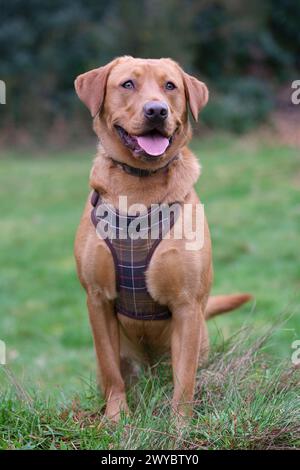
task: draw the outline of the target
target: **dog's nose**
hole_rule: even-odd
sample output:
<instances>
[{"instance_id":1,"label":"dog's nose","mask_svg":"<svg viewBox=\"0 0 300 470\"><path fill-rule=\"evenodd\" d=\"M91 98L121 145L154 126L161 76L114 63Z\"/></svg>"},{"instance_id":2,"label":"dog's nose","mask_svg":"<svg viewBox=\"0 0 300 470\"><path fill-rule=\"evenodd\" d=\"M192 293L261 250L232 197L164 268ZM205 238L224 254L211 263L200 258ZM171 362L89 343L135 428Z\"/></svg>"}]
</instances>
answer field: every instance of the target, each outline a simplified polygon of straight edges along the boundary
<instances>
[{"instance_id":1,"label":"dog's nose","mask_svg":"<svg viewBox=\"0 0 300 470\"><path fill-rule=\"evenodd\" d=\"M168 106L165 102L155 101L150 101L145 104L143 108L144 114L144 116L152 122L161 122L165 120L167 118L169 110L168 111Z\"/></svg>"}]
</instances>

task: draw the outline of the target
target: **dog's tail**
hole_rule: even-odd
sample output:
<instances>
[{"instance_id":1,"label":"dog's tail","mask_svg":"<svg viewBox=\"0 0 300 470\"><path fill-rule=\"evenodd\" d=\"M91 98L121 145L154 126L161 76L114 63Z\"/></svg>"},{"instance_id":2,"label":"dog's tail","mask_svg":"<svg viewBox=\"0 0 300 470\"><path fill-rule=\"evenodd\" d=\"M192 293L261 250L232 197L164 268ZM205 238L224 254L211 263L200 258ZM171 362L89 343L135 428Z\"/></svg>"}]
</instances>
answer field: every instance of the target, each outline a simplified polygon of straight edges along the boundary
<instances>
[{"instance_id":1,"label":"dog's tail","mask_svg":"<svg viewBox=\"0 0 300 470\"><path fill-rule=\"evenodd\" d=\"M206 319L209 319L219 314L231 311L239 307L243 304L247 302L253 298L250 294L232 294L230 295L221 295L213 296L209 297L206 309L205 314Z\"/></svg>"}]
</instances>

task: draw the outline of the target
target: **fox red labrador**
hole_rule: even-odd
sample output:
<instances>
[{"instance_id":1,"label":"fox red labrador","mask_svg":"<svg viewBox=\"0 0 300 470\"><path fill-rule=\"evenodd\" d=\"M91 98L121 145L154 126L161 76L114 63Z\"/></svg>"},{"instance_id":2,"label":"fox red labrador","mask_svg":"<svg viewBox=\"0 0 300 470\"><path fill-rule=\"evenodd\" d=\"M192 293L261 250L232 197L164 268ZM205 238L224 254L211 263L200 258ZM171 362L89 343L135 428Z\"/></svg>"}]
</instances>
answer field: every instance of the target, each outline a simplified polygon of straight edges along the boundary
<instances>
[{"instance_id":1,"label":"fox red labrador","mask_svg":"<svg viewBox=\"0 0 300 470\"><path fill-rule=\"evenodd\" d=\"M88 198L76 237L75 254L80 282L85 289L97 360L99 381L106 400L106 416L117 421L122 410L128 411L125 385L137 363L151 363L165 353L171 352L174 388L172 408L178 416L190 416L192 409L197 366L207 358L209 345L206 320L216 314L234 309L251 298L246 294L209 297L213 272L212 267L210 234L203 211L196 211L201 205L194 188L200 173L199 161L187 146L191 136L189 113L197 121L199 111L207 104L209 94L205 84L187 73L172 59L139 59L125 56L118 58L106 65L83 74L76 79L75 86L78 96L89 109L93 118L93 128L99 138L98 152L90 174L91 193Z\"/></svg>"}]
</instances>

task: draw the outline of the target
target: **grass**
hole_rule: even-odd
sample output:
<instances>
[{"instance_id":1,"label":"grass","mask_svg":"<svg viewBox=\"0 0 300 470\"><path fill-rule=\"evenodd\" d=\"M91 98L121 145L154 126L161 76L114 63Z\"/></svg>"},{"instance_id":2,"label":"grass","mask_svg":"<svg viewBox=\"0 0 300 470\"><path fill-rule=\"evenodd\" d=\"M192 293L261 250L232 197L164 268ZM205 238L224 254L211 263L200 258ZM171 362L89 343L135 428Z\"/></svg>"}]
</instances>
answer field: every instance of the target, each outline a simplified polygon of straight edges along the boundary
<instances>
[{"instance_id":1,"label":"grass","mask_svg":"<svg viewBox=\"0 0 300 470\"><path fill-rule=\"evenodd\" d=\"M208 216L213 240L215 274L214 293L248 291L254 294L256 301L238 311L210 322L212 352L208 366L199 372L194 419L180 437L169 418L169 400L171 395L170 370L165 364L152 371L146 370L128 396L133 414L114 427L104 422L99 411L103 404L95 388L95 362L83 291L76 278L72 249L75 230L88 192L88 177L92 152L74 152L33 156L22 154L2 155L0 179L1 241L0 262L0 337L7 345L8 366L0 368L0 448L68 449L151 448L155 449L178 448L291 448L300 445L299 371L291 364L292 342L300 337L299 297L300 275L299 231L300 227L300 156L297 150L261 142L220 137L213 140L196 141L193 146L202 163L203 173L197 188ZM262 341L263 332L277 322L282 311L289 320L279 323L276 329Z\"/></svg>"}]
</instances>

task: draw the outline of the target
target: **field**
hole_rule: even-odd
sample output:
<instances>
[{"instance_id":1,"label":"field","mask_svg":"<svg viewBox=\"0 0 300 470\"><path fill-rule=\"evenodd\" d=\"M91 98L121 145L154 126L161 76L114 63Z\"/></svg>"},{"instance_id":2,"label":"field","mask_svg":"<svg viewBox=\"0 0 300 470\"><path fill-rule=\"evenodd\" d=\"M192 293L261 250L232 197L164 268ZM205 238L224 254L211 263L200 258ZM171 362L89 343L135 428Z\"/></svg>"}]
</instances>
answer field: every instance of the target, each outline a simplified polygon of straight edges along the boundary
<instances>
[{"instance_id":1,"label":"field","mask_svg":"<svg viewBox=\"0 0 300 470\"><path fill-rule=\"evenodd\" d=\"M137 385L131 390L129 398L132 414L115 427L104 421L101 412L103 403L97 392L95 382L95 362L83 291L77 280L73 256L74 235L88 191L88 178L93 150L33 155L23 154L2 154L0 177L1 247L0 254L0 339L5 341L7 349L7 366L0 366L0 449L80 449L151 448L156 449L179 448L291 448L300 446L299 370L294 369L291 360L293 341L300 339L300 238L300 155L298 150L249 139L232 140L228 137L219 137L212 140L196 141L193 146L204 168L197 188L205 207L212 234L215 272L214 293L251 292L255 300L238 311L210 322L212 352L208 367L199 372L193 422L179 436L169 418L169 400L171 395L170 372L166 363L153 370L146 370Z\"/></svg>"}]
</instances>

